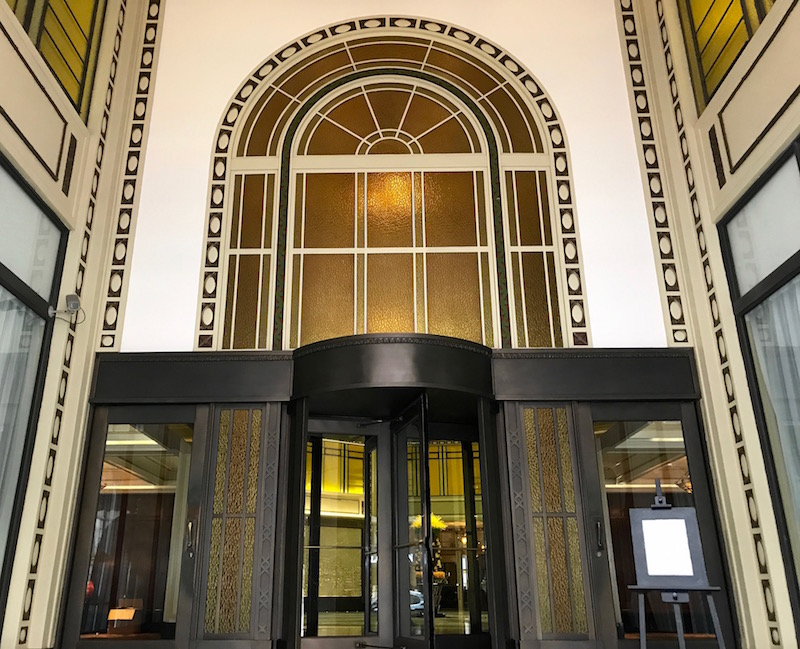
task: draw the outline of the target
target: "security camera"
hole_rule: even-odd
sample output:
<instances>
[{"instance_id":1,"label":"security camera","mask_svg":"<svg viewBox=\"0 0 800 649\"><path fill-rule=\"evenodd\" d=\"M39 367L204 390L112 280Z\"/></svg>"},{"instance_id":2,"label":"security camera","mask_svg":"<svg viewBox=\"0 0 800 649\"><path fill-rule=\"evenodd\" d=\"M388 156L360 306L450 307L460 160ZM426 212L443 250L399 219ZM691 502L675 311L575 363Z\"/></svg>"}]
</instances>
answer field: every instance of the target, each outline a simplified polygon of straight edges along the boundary
<instances>
[{"instance_id":1,"label":"security camera","mask_svg":"<svg viewBox=\"0 0 800 649\"><path fill-rule=\"evenodd\" d=\"M66 309L69 313L73 314L77 312L80 308L81 304L79 296L76 294L69 294L65 296L66 305Z\"/></svg>"},{"instance_id":2,"label":"security camera","mask_svg":"<svg viewBox=\"0 0 800 649\"><path fill-rule=\"evenodd\" d=\"M62 310L58 310L51 305L48 309L48 313L49 317L54 317L60 313L65 313L71 316L76 314L81 308L80 297L76 294L69 294L65 296L66 309Z\"/></svg>"}]
</instances>

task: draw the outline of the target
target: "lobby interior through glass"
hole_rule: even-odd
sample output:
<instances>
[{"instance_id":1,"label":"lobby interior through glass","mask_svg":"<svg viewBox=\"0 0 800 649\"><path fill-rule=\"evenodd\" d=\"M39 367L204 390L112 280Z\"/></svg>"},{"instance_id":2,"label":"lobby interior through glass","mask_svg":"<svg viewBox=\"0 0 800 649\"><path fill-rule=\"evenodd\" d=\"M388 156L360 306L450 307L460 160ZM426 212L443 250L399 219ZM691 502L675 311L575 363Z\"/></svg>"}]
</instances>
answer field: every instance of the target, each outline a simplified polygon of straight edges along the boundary
<instances>
[{"instance_id":1,"label":"lobby interior through glass","mask_svg":"<svg viewBox=\"0 0 800 649\"><path fill-rule=\"evenodd\" d=\"M489 620L476 397L440 391L426 395L431 409L421 407L419 391L382 389L314 399L307 423L302 571L301 634L302 638L381 635L426 637L431 629L436 636L484 636L488 642ZM408 414L410 408L427 419L423 423ZM392 564L390 570L378 570L382 562ZM394 629L379 628L388 622ZM392 584L381 584L388 576ZM424 557L427 542L430 554Z\"/></svg>"}]
</instances>

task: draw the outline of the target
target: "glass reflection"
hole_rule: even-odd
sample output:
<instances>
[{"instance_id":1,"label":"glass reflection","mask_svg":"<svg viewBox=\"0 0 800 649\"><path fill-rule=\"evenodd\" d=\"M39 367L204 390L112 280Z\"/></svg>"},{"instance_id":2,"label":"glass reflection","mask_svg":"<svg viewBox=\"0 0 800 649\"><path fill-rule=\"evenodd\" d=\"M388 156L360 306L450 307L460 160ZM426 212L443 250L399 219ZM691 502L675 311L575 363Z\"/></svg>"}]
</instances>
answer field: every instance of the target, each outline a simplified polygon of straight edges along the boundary
<instances>
[{"instance_id":1,"label":"glass reflection","mask_svg":"<svg viewBox=\"0 0 800 649\"><path fill-rule=\"evenodd\" d=\"M377 625L377 537L367 526L374 527L372 513L378 513L370 502L370 516L367 512L367 501L374 492L371 488L366 495L364 485L374 485L374 477L364 475L371 462L365 462L365 438L354 436L313 437L307 444L304 543L302 637L360 636ZM369 455L374 461L374 451ZM375 595L373 611L373 588Z\"/></svg>"},{"instance_id":2,"label":"glass reflection","mask_svg":"<svg viewBox=\"0 0 800 649\"><path fill-rule=\"evenodd\" d=\"M617 627L621 638L639 639L639 631L637 595L627 587L636 583L629 512L630 508L649 508L653 501L656 479L660 479L663 492L670 504L676 507L695 507L695 502L681 424L677 421L625 421L594 422L594 432L603 483L607 541L613 552L608 554L614 592ZM651 639L677 639L677 634L671 605L661 602L660 592L646 594L646 638ZM714 639L714 632L707 606L701 595L692 592L689 605L682 607L682 620L687 639Z\"/></svg>"},{"instance_id":3,"label":"glass reflection","mask_svg":"<svg viewBox=\"0 0 800 649\"><path fill-rule=\"evenodd\" d=\"M193 434L192 426L187 424L111 424L108 428L81 625L81 637L111 639L173 639L175 635L181 564L185 539L187 493Z\"/></svg>"},{"instance_id":4,"label":"glass reflection","mask_svg":"<svg viewBox=\"0 0 800 649\"><path fill-rule=\"evenodd\" d=\"M468 635L488 631L488 609L484 537L478 450L478 443L455 441L436 441L429 444L428 453L431 499L431 516L433 563L433 584L432 601L434 616L434 630L437 635L458 634Z\"/></svg>"}]
</instances>

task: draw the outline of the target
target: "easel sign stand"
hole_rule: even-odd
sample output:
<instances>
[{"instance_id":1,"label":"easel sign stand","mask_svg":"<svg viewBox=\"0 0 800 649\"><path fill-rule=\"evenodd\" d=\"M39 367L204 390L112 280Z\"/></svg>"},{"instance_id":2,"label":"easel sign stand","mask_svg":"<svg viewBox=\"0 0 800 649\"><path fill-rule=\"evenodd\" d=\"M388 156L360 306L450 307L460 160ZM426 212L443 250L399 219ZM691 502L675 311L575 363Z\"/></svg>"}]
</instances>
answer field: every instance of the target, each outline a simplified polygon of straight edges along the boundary
<instances>
[{"instance_id":1,"label":"easel sign stand","mask_svg":"<svg viewBox=\"0 0 800 649\"><path fill-rule=\"evenodd\" d=\"M679 648L686 649L686 642L681 611L681 605L689 602L689 592L705 592L719 648L726 649L713 596L721 588L712 586L708 582L697 520L696 510L690 507L674 508L667 503L661 489L661 482L657 478L654 504L648 509L630 509L630 517L637 584L628 588L638 593L638 604L640 649L646 649L645 606L645 593L649 591L660 591L662 601L673 605Z\"/></svg>"}]
</instances>

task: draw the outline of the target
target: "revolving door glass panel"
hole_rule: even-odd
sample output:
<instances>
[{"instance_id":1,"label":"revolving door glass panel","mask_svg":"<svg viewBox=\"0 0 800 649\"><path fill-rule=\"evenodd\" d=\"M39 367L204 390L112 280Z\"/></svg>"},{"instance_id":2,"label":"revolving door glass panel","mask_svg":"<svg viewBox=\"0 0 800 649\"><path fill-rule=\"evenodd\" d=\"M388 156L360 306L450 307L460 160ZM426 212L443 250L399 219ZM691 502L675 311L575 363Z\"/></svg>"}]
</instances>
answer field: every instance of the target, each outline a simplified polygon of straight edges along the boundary
<instances>
[{"instance_id":1,"label":"revolving door glass panel","mask_svg":"<svg viewBox=\"0 0 800 649\"><path fill-rule=\"evenodd\" d=\"M302 628L302 637L362 636L377 632L377 507L375 469L376 452L374 441L367 437L355 435L313 435L306 444L306 490L304 514Z\"/></svg>"},{"instance_id":2,"label":"revolving door glass panel","mask_svg":"<svg viewBox=\"0 0 800 649\"><path fill-rule=\"evenodd\" d=\"M485 556L486 548L483 525L483 511L481 495L479 446L477 442L457 440L430 440L428 447L428 461L430 486L434 631L435 635L470 635L488 631L488 605Z\"/></svg>"}]
</instances>

